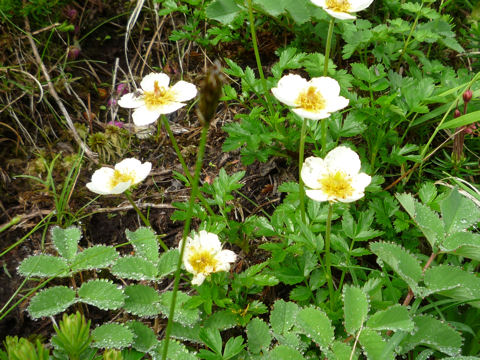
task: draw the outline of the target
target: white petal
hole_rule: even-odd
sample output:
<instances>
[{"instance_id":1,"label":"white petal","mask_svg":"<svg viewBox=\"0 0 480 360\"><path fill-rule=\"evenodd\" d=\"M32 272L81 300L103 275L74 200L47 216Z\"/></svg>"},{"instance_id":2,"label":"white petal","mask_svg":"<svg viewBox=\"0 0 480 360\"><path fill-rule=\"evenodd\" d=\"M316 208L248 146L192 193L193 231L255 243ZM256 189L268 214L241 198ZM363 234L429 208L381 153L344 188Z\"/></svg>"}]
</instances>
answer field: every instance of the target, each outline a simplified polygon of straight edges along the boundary
<instances>
[{"instance_id":1,"label":"white petal","mask_svg":"<svg viewBox=\"0 0 480 360\"><path fill-rule=\"evenodd\" d=\"M356 152L344 146L338 146L338 147L330 151L326 156L324 160L325 162L325 166L332 172L341 171L350 176L357 175L360 169L361 165L360 159Z\"/></svg>"},{"instance_id":2,"label":"white petal","mask_svg":"<svg viewBox=\"0 0 480 360\"><path fill-rule=\"evenodd\" d=\"M200 245L202 249L207 250L211 253L216 253L221 251L221 244L216 234L208 232L204 230L203 230L199 232L199 237Z\"/></svg>"},{"instance_id":3,"label":"white petal","mask_svg":"<svg viewBox=\"0 0 480 360\"><path fill-rule=\"evenodd\" d=\"M349 0L351 5L350 10L350 12L357 12L365 9L370 6L373 1L374 0Z\"/></svg>"},{"instance_id":4,"label":"white petal","mask_svg":"<svg viewBox=\"0 0 480 360\"><path fill-rule=\"evenodd\" d=\"M295 108L291 110L301 117L305 119L318 120L327 118L331 115L330 114L326 109L319 110L321 111L315 112L309 111L302 108Z\"/></svg>"},{"instance_id":5,"label":"white petal","mask_svg":"<svg viewBox=\"0 0 480 360\"><path fill-rule=\"evenodd\" d=\"M117 170L122 173L128 173L136 171L136 170L140 165L141 167L141 163L142 162L137 159L133 158L126 158L120 162L115 165L115 170Z\"/></svg>"},{"instance_id":6,"label":"white petal","mask_svg":"<svg viewBox=\"0 0 480 360\"><path fill-rule=\"evenodd\" d=\"M135 93L129 93L124 95L118 100L118 105L124 108L136 108L146 105L142 96L136 96Z\"/></svg>"},{"instance_id":7,"label":"white petal","mask_svg":"<svg viewBox=\"0 0 480 360\"><path fill-rule=\"evenodd\" d=\"M141 182L147 177L151 170L152 166L153 165L149 162L144 162L140 167L136 169L135 174L135 178L133 184L133 185L137 184Z\"/></svg>"},{"instance_id":8,"label":"white petal","mask_svg":"<svg viewBox=\"0 0 480 360\"><path fill-rule=\"evenodd\" d=\"M171 87L170 91L174 91L174 98L176 102L182 102L187 101L193 98L197 95L197 89L195 85L191 83L183 81L178 81L175 85Z\"/></svg>"},{"instance_id":9,"label":"white petal","mask_svg":"<svg viewBox=\"0 0 480 360\"><path fill-rule=\"evenodd\" d=\"M313 200L321 202L329 200L328 195L323 192L324 191L318 190L306 190L306 195Z\"/></svg>"},{"instance_id":10,"label":"white petal","mask_svg":"<svg viewBox=\"0 0 480 360\"><path fill-rule=\"evenodd\" d=\"M319 189L319 181L324 175L326 171L324 160L318 157L308 157L305 161L302 167L301 173L301 177L303 181L306 186L312 189Z\"/></svg>"},{"instance_id":11,"label":"white petal","mask_svg":"<svg viewBox=\"0 0 480 360\"><path fill-rule=\"evenodd\" d=\"M158 86L167 89L169 85L170 80L169 76L163 73L150 73L143 78L140 85L144 92L145 91L150 92L154 91L154 84L156 80Z\"/></svg>"},{"instance_id":12,"label":"white petal","mask_svg":"<svg viewBox=\"0 0 480 360\"><path fill-rule=\"evenodd\" d=\"M221 261L223 263L230 263L235 262L237 256L233 251L229 250L222 250L218 255L218 257Z\"/></svg>"},{"instance_id":13,"label":"white petal","mask_svg":"<svg viewBox=\"0 0 480 360\"><path fill-rule=\"evenodd\" d=\"M192 284L195 285L201 285L204 281L206 277L204 274L200 273L199 274L195 274L192 280Z\"/></svg>"},{"instance_id":14,"label":"white petal","mask_svg":"<svg viewBox=\"0 0 480 360\"><path fill-rule=\"evenodd\" d=\"M364 192L364 190L371 182L371 177L368 175L364 173L360 173L357 175L352 177L352 182L351 184L354 189L354 192Z\"/></svg>"},{"instance_id":15,"label":"white petal","mask_svg":"<svg viewBox=\"0 0 480 360\"><path fill-rule=\"evenodd\" d=\"M328 77L318 77L310 79L309 85L311 85L318 89L322 95L325 99L338 96L340 92L340 88L339 84L335 79Z\"/></svg>"},{"instance_id":16,"label":"white petal","mask_svg":"<svg viewBox=\"0 0 480 360\"><path fill-rule=\"evenodd\" d=\"M323 8L326 7L326 3L325 0L311 0L311 2L315 5Z\"/></svg>"},{"instance_id":17,"label":"white petal","mask_svg":"<svg viewBox=\"0 0 480 360\"><path fill-rule=\"evenodd\" d=\"M114 187L111 189L110 194L120 194L127 190L132 184L131 180L126 182L123 182L119 183Z\"/></svg>"},{"instance_id":18,"label":"white petal","mask_svg":"<svg viewBox=\"0 0 480 360\"><path fill-rule=\"evenodd\" d=\"M344 203L350 203L358 200L363 197L364 197L364 192L354 192L353 194L348 197L344 198L338 198L337 200Z\"/></svg>"},{"instance_id":19,"label":"white petal","mask_svg":"<svg viewBox=\"0 0 480 360\"><path fill-rule=\"evenodd\" d=\"M162 113L156 107L154 110L150 110L145 106L143 106L138 108L133 112L132 117L135 125L137 126L141 126L150 124L155 122L159 117Z\"/></svg>"},{"instance_id":20,"label":"white petal","mask_svg":"<svg viewBox=\"0 0 480 360\"><path fill-rule=\"evenodd\" d=\"M327 100L326 106L325 110L331 113L342 109L348 106L350 100L346 98L341 96L337 96L337 97Z\"/></svg>"},{"instance_id":21,"label":"white petal","mask_svg":"<svg viewBox=\"0 0 480 360\"><path fill-rule=\"evenodd\" d=\"M89 190L96 193L101 195L105 195L110 194L111 188L110 183L114 173L114 169L103 167L94 172L92 176L91 181L86 185Z\"/></svg>"},{"instance_id":22,"label":"white petal","mask_svg":"<svg viewBox=\"0 0 480 360\"><path fill-rule=\"evenodd\" d=\"M301 91L307 87L307 80L298 75L290 74L282 77L279 81L276 88L272 88L271 90L275 97L280 101L285 104L289 106L295 106L295 101L298 97Z\"/></svg>"},{"instance_id":23,"label":"white petal","mask_svg":"<svg viewBox=\"0 0 480 360\"><path fill-rule=\"evenodd\" d=\"M342 12L333 11L327 8L324 8L325 11L331 16L341 20L349 20L356 19L356 16L352 15L348 13Z\"/></svg>"}]
</instances>

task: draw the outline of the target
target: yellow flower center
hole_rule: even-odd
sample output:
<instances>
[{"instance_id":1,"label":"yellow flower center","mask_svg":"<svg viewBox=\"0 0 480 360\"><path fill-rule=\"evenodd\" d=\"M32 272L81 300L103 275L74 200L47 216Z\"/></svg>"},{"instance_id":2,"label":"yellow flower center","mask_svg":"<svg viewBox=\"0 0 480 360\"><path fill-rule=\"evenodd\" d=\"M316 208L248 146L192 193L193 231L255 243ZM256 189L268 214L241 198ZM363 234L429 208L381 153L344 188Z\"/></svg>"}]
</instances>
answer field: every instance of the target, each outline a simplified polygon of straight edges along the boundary
<instances>
[{"instance_id":1,"label":"yellow flower center","mask_svg":"<svg viewBox=\"0 0 480 360\"><path fill-rule=\"evenodd\" d=\"M202 250L198 251L195 251L189 256L188 260L193 269L195 273L207 274L211 272L215 272L218 262L214 255L207 250Z\"/></svg>"},{"instance_id":2,"label":"yellow flower center","mask_svg":"<svg viewBox=\"0 0 480 360\"><path fill-rule=\"evenodd\" d=\"M325 100L321 94L314 86L310 86L306 91L301 92L295 102L296 105L308 111L316 112L325 108Z\"/></svg>"},{"instance_id":3,"label":"yellow flower center","mask_svg":"<svg viewBox=\"0 0 480 360\"><path fill-rule=\"evenodd\" d=\"M337 12L341 12L348 13L351 7L351 6L348 0L326 0L326 5L328 9Z\"/></svg>"},{"instance_id":4,"label":"yellow flower center","mask_svg":"<svg viewBox=\"0 0 480 360\"><path fill-rule=\"evenodd\" d=\"M130 181L133 184L135 180L135 175L131 172L127 173L121 172L118 170L114 170L114 172L113 176L110 181L110 184L111 188L117 187L116 186L120 183L126 182Z\"/></svg>"},{"instance_id":5,"label":"yellow flower center","mask_svg":"<svg viewBox=\"0 0 480 360\"><path fill-rule=\"evenodd\" d=\"M144 91L144 99L146 107L150 110L156 107L167 104L173 102L175 98L174 93L170 88L165 89L163 86L159 86L158 81L154 81L154 90L151 92Z\"/></svg>"},{"instance_id":6,"label":"yellow flower center","mask_svg":"<svg viewBox=\"0 0 480 360\"><path fill-rule=\"evenodd\" d=\"M339 199L344 199L352 195L354 190L351 184L351 178L347 175L340 171L334 173L330 173L323 177L322 179L318 180L321 186L321 190L326 194L332 197Z\"/></svg>"}]
</instances>

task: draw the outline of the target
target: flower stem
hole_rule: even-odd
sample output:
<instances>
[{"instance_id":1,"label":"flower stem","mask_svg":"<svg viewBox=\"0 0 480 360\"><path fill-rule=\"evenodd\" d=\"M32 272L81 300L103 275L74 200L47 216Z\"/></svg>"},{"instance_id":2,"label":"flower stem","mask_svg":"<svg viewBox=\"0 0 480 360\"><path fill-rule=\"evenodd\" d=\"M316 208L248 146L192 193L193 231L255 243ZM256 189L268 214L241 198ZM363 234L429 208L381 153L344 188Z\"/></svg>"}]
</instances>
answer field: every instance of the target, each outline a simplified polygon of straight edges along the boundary
<instances>
[{"instance_id":1,"label":"flower stem","mask_svg":"<svg viewBox=\"0 0 480 360\"><path fill-rule=\"evenodd\" d=\"M143 222L147 227L151 228L151 225L148 219L146 218L138 207L133 200L130 192L129 191L125 191L124 193L126 197ZM168 248L162 240L158 237L157 236L157 240L162 248L166 251L168 251Z\"/></svg>"},{"instance_id":2,"label":"flower stem","mask_svg":"<svg viewBox=\"0 0 480 360\"><path fill-rule=\"evenodd\" d=\"M191 184L193 183L193 179L184 159L182 155L177 142L169 124L167 117L163 114L161 117L164 126L169 136L170 140L180 162L185 175L190 183ZM199 193L198 196L204 207L206 208L210 215L214 215L213 211L201 193Z\"/></svg>"},{"instance_id":3,"label":"flower stem","mask_svg":"<svg viewBox=\"0 0 480 360\"><path fill-rule=\"evenodd\" d=\"M258 47L255 27L253 11L252 0L247 0L248 4L248 8L250 27L251 34L252 38L252 42L258 70L262 83L264 92L265 100L266 100L270 115L273 115L273 109L270 101L267 84L263 71L259 52Z\"/></svg>"},{"instance_id":4,"label":"flower stem","mask_svg":"<svg viewBox=\"0 0 480 360\"><path fill-rule=\"evenodd\" d=\"M176 299L179 286L182 262L185 249L186 239L190 231L190 227L192 216L194 202L198 195L198 185L206 144L207 137L209 126L209 122L205 122L202 129L201 137L198 152L195 168L194 177L191 183L191 189L192 189L188 205L186 221L185 221L179 258L176 269L172 296L169 313L167 326L165 332L165 341L162 353L162 360L166 360L168 351L168 346L173 323L174 312L175 312Z\"/></svg>"},{"instance_id":5,"label":"flower stem","mask_svg":"<svg viewBox=\"0 0 480 360\"><path fill-rule=\"evenodd\" d=\"M306 123L308 119L304 118L302 124L300 140L299 155L299 196L300 204L301 218L303 223L306 224L305 205L305 189L303 180L301 176L302 166L303 168L304 154L305 135L306 129Z\"/></svg>"},{"instance_id":6,"label":"flower stem","mask_svg":"<svg viewBox=\"0 0 480 360\"><path fill-rule=\"evenodd\" d=\"M331 224L333 212L333 204L329 202L329 206L326 226L325 241L325 256L326 276L328 284L330 299L330 308L333 313L334 290L333 286L333 282L331 270L330 245Z\"/></svg>"},{"instance_id":7,"label":"flower stem","mask_svg":"<svg viewBox=\"0 0 480 360\"><path fill-rule=\"evenodd\" d=\"M331 47L331 40L332 40L335 18L332 17L330 21L327 35L327 39L325 51L324 62L324 69L323 76L328 76L328 68L329 58ZM321 122L321 157L323 158L325 157L327 148L326 149L327 130L328 132L327 125L327 119L323 119Z\"/></svg>"}]
</instances>

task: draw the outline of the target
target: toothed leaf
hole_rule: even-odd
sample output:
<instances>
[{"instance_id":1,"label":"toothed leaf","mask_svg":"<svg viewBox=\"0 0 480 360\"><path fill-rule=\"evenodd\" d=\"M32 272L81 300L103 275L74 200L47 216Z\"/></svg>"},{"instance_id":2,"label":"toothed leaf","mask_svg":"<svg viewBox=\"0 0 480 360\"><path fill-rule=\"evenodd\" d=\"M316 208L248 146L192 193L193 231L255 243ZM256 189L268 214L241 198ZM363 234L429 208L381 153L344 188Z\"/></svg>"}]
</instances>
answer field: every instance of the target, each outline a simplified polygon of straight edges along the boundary
<instances>
[{"instance_id":1,"label":"toothed leaf","mask_svg":"<svg viewBox=\"0 0 480 360\"><path fill-rule=\"evenodd\" d=\"M116 310L124 304L124 295L122 290L118 288L116 284L102 279L97 280L93 280L83 283L82 285L78 290L78 294L80 301L97 307L103 310Z\"/></svg>"},{"instance_id":2,"label":"toothed leaf","mask_svg":"<svg viewBox=\"0 0 480 360\"><path fill-rule=\"evenodd\" d=\"M149 327L138 321L130 321L125 324L134 334L134 341L132 346L135 350L146 353L155 347L158 343L157 338L153 330Z\"/></svg>"},{"instance_id":3,"label":"toothed leaf","mask_svg":"<svg viewBox=\"0 0 480 360\"><path fill-rule=\"evenodd\" d=\"M367 320L367 325L370 329L377 330L407 331L412 331L414 324L409 315L408 309L404 306L399 305L401 304L396 304L384 310L378 311Z\"/></svg>"},{"instance_id":4,"label":"toothed leaf","mask_svg":"<svg viewBox=\"0 0 480 360\"><path fill-rule=\"evenodd\" d=\"M81 230L77 227L72 226L66 229L63 229L58 226L54 226L51 231L53 244L61 256L71 261L75 256L77 252L78 244L81 238Z\"/></svg>"},{"instance_id":5,"label":"toothed leaf","mask_svg":"<svg viewBox=\"0 0 480 360\"><path fill-rule=\"evenodd\" d=\"M283 334L289 331L295 323L295 320L300 309L296 303L290 302L286 302L283 300L278 300L274 303L274 307L270 314L270 321L273 331L277 334Z\"/></svg>"},{"instance_id":6,"label":"toothed leaf","mask_svg":"<svg viewBox=\"0 0 480 360\"><path fill-rule=\"evenodd\" d=\"M98 327L92 331L92 336L94 340L91 346L98 348L121 349L125 348L129 346L133 343L134 335L133 331L129 329L125 326L121 324L115 323L111 323L109 324L105 324Z\"/></svg>"},{"instance_id":7,"label":"toothed leaf","mask_svg":"<svg viewBox=\"0 0 480 360\"><path fill-rule=\"evenodd\" d=\"M18 271L22 276L27 277L37 276L38 277L63 277L68 276L68 266L66 260L62 258L44 254L39 255L31 256L23 260L18 269Z\"/></svg>"},{"instance_id":8,"label":"toothed leaf","mask_svg":"<svg viewBox=\"0 0 480 360\"><path fill-rule=\"evenodd\" d=\"M30 305L28 307L28 311L32 318L37 318L55 315L64 311L70 306L76 302L75 297L75 291L65 286L55 286L38 292L30 301Z\"/></svg>"},{"instance_id":9,"label":"toothed leaf","mask_svg":"<svg viewBox=\"0 0 480 360\"><path fill-rule=\"evenodd\" d=\"M480 221L480 208L475 203L459 193L457 189L453 189L448 196L444 199L440 205L442 211L443 221L445 225L445 232L448 234L452 234L463 230Z\"/></svg>"},{"instance_id":10,"label":"toothed leaf","mask_svg":"<svg viewBox=\"0 0 480 360\"><path fill-rule=\"evenodd\" d=\"M110 246L101 245L98 245L88 248L77 254L73 262L72 268L76 271L81 271L86 270L106 268L107 267L114 263L118 256L118 254L114 248Z\"/></svg>"},{"instance_id":11,"label":"toothed leaf","mask_svg":"<svg viewBox=\"0 0 480 360\"><path fill-rule=\"evenodd\" d=\"M158 262L159 256L159 245L156 236L153 231L149 228L145 227L141 227L134 232L126 230L126 236L135 249L136 255L144 258L155 264Z\"/></svg>"},{"instance_id":12,"label":"toothed leaf","mask_svg":"<svg viewBox=\"0 0 480 360\"><path fill-rule=\"evenodd\" d=\"M112 273L119 278L125 279L140 280L152 280L156 279L157 270L154 264L147 260L143 258L135 256L125 256L118 259L111 269Z\"/></svg>"},{"instance_id":13,"label":"toothed leaf","mask_svg":"<svg viewBox=\"0 0 480 360\"><path fill-rule=\"evenodd\" d=\"M460 333L447 324L432 317L423 315L417 315L413 320L415 324L415 328L413 334L408 334L399 345L402 347L402 353L405 353L420 345L428 347L444 353L451 356L460 355L463 340Z\"/></svg>"},{"instance_id":14,"label":"toothed leaf","mask_svg":"<svg viewBox=\"0 0 480 360\"><path fill-rule=\"evenodd\" d=\"M184 345L179 342L174 340L170 340L169 342L167 354L167 359L176 360L197 360L197 357L190 353ZM163 348L165 340L161 340L157 345L154 350L151 351L150 354L153 360L161 360L162 358Z\"/></svg>"},{"instance_id":15,"label":"toothed leaf","mask_svg":"<svg viewBox=\"0 0 480 360\"><path fill-rule=\"evenodd\" d=\"M334 338L334 331L329 318L322 310L312 307L306 308L299 311L297 318L297 323L306 335L319 345L321 349L328 349Z\"/></svg>"},{"instance_id":16,"label":"toothed leaf","mask_svg":"<svg viewBox=\"0 0 480 360\"><path fill-rule=\"evenodd\" d=\"M461 231L448 236L440 247L444 251L451 252L457 255L476 260L480 260L480 234Z\"/></svg>"},{"instance_id":17,"label":"toothed leaf","mask_svg":"<svg viewBox=\"0 0 480 360\"><path fill-rule=\"evenodd\" d=\"M305 359L299 351L291 347L284 345L281 345L277 346L269 352L267 359L270 360L305 360Z\"/></svg>"},{"instance_id":18,"label":"toothed leaf","mask_svg":"<svg viewBox=\"0 0 480 360\"><path fill-rule=\"evenodd\" d=\"M249 351L255 354L259 354L263 350L267 349L270 345L272 338L270 334L270 330L268 325L262 320L258 318L254 318L247 324L246 328L248 343L248 347Z\"/></svg>"},{"instance_id":19,"label":"toothed leaf","mask_svg":"<svg viewBox=\"0 0 480 360\"><path fill-rule=\"evenodd\" d=\"M175 271L178 262L179 256L179 250L177 249L171 249L161 254L158 264L158 277L159 279L171 274Z\"/></svg>"},{"instance_id":20,"label":"toothed leaf","mask_svg":"<svg viewBox=\"0 0 480 360\"><path fill-rule=\"evenodd\" d=\"M367 296L362 289L352 286L344 286L343 296L344 304L345 328L348 334L355 334L361 327L366 319L368 312L369 308L369 304Z\"/></svg>"},{"instance_id":21,"label":"toothed leaf","mask_svg":"<svg viewBox=\"0 0 480 360\"><path fill-rule=\"evenodd\" d=\"M187 301L191 299L191 296L179 291L177 294L176 303L175 315L173 320L183 325L194 325L198 321L200 316L198 309L190 309L183 306ZM172 292L168 291L161 294L160 298L160 311L166 316L168 316L171 302L172 298Z\"/></svg>"},{"instance_id":22,"label":"toothed leaf","mask_svg":"<svg viewBox=\"0 0 480 360\"><path fill-rule=\"evenodd\" d=\"M369 360L394 360L394 355L392 350L388 351L385 354L384 351L386 346L386 342L382 338L376 331L366 328L361 331L359 338L359 341L366 355Z\"/></svg>"},{"instance_id":23,"label":"toothed leaf","mask_svg":"<svg viewBox=\"0 0 480 360\"><path fill-rule=\"evenodd\" d=\"M145 285L137 284L136 284L125 287L124 291L125 299L124 309L128 312L138 316L146 317L150 317L158 315L160 311L159 306L160 297L156 290L151 287Z\"/></svg>"}]
</instances>

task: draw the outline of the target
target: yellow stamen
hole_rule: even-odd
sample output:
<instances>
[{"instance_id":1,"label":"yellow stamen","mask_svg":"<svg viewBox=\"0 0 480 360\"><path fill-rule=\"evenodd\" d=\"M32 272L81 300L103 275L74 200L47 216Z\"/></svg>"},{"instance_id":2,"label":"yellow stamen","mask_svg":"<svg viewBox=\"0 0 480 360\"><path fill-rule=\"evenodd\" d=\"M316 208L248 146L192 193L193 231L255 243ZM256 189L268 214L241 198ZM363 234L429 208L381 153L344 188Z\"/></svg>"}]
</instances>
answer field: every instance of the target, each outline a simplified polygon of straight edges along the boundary
<instances>
[{"instance_id":1,"label":"yellow stamen","mask_svg":"<svg viewBox=\"0 0 480 360\"><path fill-rule=\"evenodd\" d=\"M341 12L348 13L350 10L351 6L348 0L326 0L326 5L328 9L337 12Z\"/></svg>"},{"instance_id":2,"label":"yellow stamen","mask_svg":"<svg viewBox=\"0 0 480 360\"><path fill-rule=\"evenodd\" d=\"M135 178L134 174L130 172L128 173L121 172L118 170L114 170L114 173L112 178L110 181L110 185L112 189L120 183L130 181L133 185Z\"/></svg>"},{"instance_id":3,"label":"yellow stamen","mask_svg":"<svg viewBox=\"0 0 480 360\"><path fill-rule=\"evenodd\" d=\"M342 172L338 171L339 172L328 174L321 179L319 181L322 191L331 197L339 199L344 199L352 195L354 190L351 184L351 178L347 175Z\"/></svg>"},{"instance_id":4,"label":"yellow stamen","mask_svg":"<svg viewBox=\"0 0 480 360\"><path fill-rule=\"evenodd\" d=\"M210 272L215 272L218 262L214 255L210 252L206 250L200 250L192 253L188 259L188 261L192 267L195 273L200 273L207 274Z\"/></svg>"},{"instance_id":5,"label":"yellow stamen","mask_svg":"<svg viewBox=\"0 0 480 360\"><path fill-rule=\"evenodd\" d=\"M321 94L314 86L310 86L306 91L301 92L295 102L296 105L308 111L317 112L325 108L325 100Z\"/></svg>"},{"instance_id":6,"label":"yellow stamen","mask_svg":"<svg viewBox=\"0 0 480 360\"><path fill-rule=\"evenodd\" d=\"M165 89L163 86L159 86L158 81L154 81L154 90L151 92L144 91L144 99L146 107L150 110L156 107L170 103L175 100L175 95L173 91L169 88Z\"/></svg>"}]
</instances>

